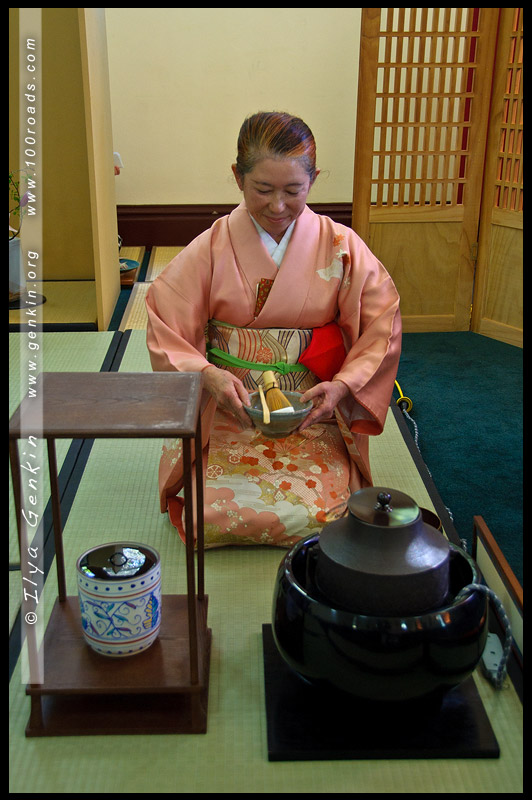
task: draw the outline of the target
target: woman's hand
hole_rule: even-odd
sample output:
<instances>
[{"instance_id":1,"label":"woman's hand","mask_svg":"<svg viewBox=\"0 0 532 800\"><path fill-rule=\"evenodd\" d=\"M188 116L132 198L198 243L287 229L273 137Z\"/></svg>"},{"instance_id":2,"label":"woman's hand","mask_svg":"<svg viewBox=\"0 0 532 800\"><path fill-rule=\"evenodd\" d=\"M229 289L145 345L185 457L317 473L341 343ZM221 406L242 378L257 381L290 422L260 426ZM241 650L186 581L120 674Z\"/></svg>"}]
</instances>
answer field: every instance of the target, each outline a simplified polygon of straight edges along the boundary
<instances>
[{"instance_id":1,"label":"woman's hand","mask_svg":"<svg viewBox=\"0 0 532 800\"><path fill-rule=\"evenodd\" d=\"M250 405L250 399L247 391L240 380L227 370L220 369L213 365L211 365L203 370L204 386L210 393L220 408L234 415L238 420L243 428L251 427L251 421L248 415L243 408L243 404Z\"/></svg>"},{"instance_id":2,"label":"woman's hand","mask_svg":"<svg viewBox=\"0 0 532 800\"><path fill-rule=\"evenodd\" d=\"M330 419L333 415L334 409L341 400L349 394L349 390L346 384L339 380L335 380L331 382L324 382L320 383L306 391L301 397L301 402L305 402L309 400L313 401L314 407L299 427L299 432L318 422L324 419Z\"/></svg>"}]
</instances>

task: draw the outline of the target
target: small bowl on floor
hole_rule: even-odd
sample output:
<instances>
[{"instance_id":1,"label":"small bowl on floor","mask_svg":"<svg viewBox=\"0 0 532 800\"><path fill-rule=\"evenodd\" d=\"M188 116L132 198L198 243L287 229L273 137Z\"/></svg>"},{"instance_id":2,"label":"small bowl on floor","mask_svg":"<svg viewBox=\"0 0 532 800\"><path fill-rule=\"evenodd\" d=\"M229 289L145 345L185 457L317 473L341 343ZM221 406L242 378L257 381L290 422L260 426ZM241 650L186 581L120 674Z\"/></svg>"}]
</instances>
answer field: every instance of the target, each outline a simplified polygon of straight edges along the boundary
<instances>
[{"instance_id":1,"label":"small bowl on floor","mask_svg":"<svg viewBox=\"0 0 532 800\"><path fill-rule=\"evenodd\" d=\"M119 258L120 272L126 272L139 267L141 263L135 260L123 258Z\"/></svg>"},{"instance_id":2,"label":"small bowl on floor","mask_svg":"<svg viewBox=\"0 0 532 800\"><path fill-rule=\"evenodd\" d=\"M301 393L297 392L283 390L283 394L292 405L293 409L270 412L270 424L265 424L263 418L263 412L260 397L258 392L254 392L250 394L250 406L243 406L250 417L256 428L266 435L275 438L281 438L289 435L300 426L312 408L312 401L310 400L305 403L300 403Z\"/></svg>"}]
</instances>

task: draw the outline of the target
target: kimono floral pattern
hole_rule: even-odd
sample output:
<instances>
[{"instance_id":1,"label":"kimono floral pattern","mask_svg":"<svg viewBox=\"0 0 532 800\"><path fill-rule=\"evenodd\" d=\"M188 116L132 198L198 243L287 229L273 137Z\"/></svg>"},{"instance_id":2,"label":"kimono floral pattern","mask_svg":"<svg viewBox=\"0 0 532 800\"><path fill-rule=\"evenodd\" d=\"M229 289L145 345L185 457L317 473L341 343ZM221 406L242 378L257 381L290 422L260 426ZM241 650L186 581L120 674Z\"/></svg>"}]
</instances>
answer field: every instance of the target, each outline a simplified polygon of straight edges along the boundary
<instances>
[{"instance_id":1,"label":"kimono floral pattern","mask_svg":"<svg viewBox=\"0 0 532 800\"><path fill-rule=\"evenodd\" d=\"M349 461L341 434L335 424L316 425L300 434L296 433L281 439L270 439L254 429L238 430L227 415L217 412L211 435L205 481L205 548L233 545L267 545L290 547L303 537L320 530L322 526L344 515L349 497ZM167 446L166 458L174 458L180 455ZM183 537L182 525L177 527Z\"/></svg>"},{"instance_id":2,"label":"kimono floral pattern","mask_svg":"<svg viewBox=\"0 0 532 800\"><path fill-rule=\"evenodd\" d=\"M317 270L317 274L326 281L336 278L341 281L344 275L344 268L350 263L350 257L348 251L344 249L343 244L345 238L343 234L339 234L334 237L333 245L336 248L331 262L328 267L319 269Z\"/></svg>"}]
</instances>

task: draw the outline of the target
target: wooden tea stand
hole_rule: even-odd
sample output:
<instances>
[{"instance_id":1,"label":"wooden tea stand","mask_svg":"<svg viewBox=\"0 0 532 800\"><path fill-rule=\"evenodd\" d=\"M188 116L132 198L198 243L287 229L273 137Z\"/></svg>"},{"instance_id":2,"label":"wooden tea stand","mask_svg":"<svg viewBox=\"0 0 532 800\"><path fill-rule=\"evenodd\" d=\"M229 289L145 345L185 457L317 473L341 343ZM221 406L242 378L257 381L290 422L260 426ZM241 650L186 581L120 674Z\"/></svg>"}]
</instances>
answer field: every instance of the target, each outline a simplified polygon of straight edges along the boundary
<instances>
[{"instance_id":1,"label":"wooden tea stand","mask_svg":"<svg viewBox=\"0 0 532 800\"><path fill-rule=\"evenodd\" d=\"M26 396L11 418L9 430L10 455L19 537L21 541L23 503L18 440L32 436L47 440L58 587L58 595L43 639L44 673L41 683L30 682L26 690L32 701L26 736L156 733L202 733L206 731L211 632L207 625L208 598L204 592L203 483L201 458L196 459L197 543L197 577L194 552L192 441L198 454L202 452L200 414L202 379L197 373L98 373L41 373L34 394L42 400L39 405ZM84 640L78 597L67 596L55 444L55 439L138 438L181 438L183 445L187 594L163 595L160 636L146 651L124 658L109 658L94 652Z\"/></svg>"}]
</instances>

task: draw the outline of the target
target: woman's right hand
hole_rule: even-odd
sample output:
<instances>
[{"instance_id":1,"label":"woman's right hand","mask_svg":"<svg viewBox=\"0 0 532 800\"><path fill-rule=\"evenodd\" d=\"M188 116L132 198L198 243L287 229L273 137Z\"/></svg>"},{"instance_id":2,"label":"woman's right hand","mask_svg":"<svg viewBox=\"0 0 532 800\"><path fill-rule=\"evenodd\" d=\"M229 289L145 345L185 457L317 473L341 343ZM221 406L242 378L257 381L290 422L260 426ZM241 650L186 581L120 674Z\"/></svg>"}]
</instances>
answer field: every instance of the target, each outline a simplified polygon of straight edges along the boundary
<instances>
[{"instance_id":1,"label":"woman's right hand","mask_svg":"<svg viewBox=\"0 0 532 800\"><path fill-rule=\"evenodd\" d=\"M242 404L250 405L250 396L240 380L227 370L220 369L213 365L210 365L202 371L204 381L204 385L221 409L234 415L238 420L243 428L251 427L251 421L248 415L244 409Z\"/></svg>"}]
</instances>

